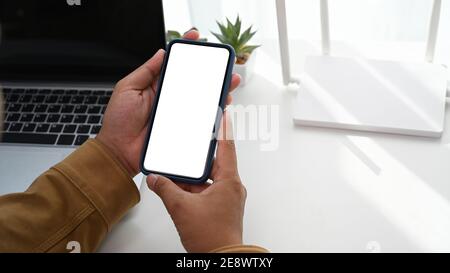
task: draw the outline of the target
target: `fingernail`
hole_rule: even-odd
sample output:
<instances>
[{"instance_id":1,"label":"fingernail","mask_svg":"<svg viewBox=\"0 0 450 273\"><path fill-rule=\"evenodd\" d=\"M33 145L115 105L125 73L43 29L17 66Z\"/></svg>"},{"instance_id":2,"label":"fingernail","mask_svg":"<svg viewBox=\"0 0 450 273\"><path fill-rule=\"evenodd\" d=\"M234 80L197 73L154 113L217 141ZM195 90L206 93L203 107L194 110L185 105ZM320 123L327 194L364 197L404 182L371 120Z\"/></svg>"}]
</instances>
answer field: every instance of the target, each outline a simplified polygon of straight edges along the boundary
<instances>
[{"instance_id":1,"label":"fingernail","mask_svg":"<svg viewBox=\"0 0 450 273\"><path fill-rule=\"evenodd\" d=\"M192 28L185 32L183 35L185 35L192 31L198 31L198 29L194 27L192 27Z\"/></svg>"},{"instance_id":2,"label":"fingernail","mask_svg":"<svg viewBox=\"0 0 450 273\"><path fill-rule=\"evenodd\" d=\"M158 178L156 175L152 174L150 174L147 178L147 183L151 190L152 189L153 189L156 182Z\"/></svg>"}]
</instances>

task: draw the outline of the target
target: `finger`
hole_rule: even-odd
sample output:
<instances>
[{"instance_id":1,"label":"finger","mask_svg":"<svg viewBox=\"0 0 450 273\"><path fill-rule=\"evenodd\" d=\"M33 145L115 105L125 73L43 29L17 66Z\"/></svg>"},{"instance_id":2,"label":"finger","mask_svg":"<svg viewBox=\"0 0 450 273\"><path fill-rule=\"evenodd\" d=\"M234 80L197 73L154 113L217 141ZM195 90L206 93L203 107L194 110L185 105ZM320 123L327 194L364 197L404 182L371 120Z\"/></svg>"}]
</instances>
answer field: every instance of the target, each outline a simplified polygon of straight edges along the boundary
<instances>
[{"instance_id":1,"label":"finger","mask_svg":"<svg viewBox=\"0 0 450 273\"><path fill-rule=\"evenodd\" d=\"M156 80L160 73L161 67L164 60L165 50L160 49L153 57L140 67L130 74L123 79L120 83L126 85L127 89L143 90L151 86L152 83Z\"/></svg>"},{"instance_id":2,"label":"finger","mask_svg":"<svg viewBox=\"0 0 450 273\"><path fill-rule=\"evenodd\" d=\"M241 81L241 77L240 75L235 73L236 74L233 74L230 86L230 91L229 89L230 94L232 92L240 85Z\"/></svg>"},{"instance_id":3,"label":"finger","mask_svg":"<svg viewBox=\"0 0 450 273\"><path fill-rule=\"evenodd\" d=\"M147 184L149 188L159 196L167 207L169 207L171 203L179 198L179 197L185 192L180 188L173 182L169 179L163 176L150 174L147 178Z\"/></svg>"},{"instance_id":4,"label":"finger","mask_svg":"<svg viewBox=\"0 0 450 273\"><path fill-rule=\"evenodd\" d=\"M200 35L198 31L194 29L190 30L183 35L183 39L194 40L198 40L200 37Z\"/></svg>"},{"instance_id":5,"label":"finger","mask_svg":"<svg viewBox=\"0 0 450 273\"><path fill-rule=\"evenodd\" d=\"M233 174L237 174L237 159L232 126L232 122L227 112L225 112L222 119L222 125L219 131L218 147L217 150L215 162L219 167L221 171L216 173L218 174L223 171Z\"/></svg>"},{"instance_id":6,"label":"finger","mask_svg":"<svg viewBox=\"0 0 450 273\"><path fill-rule=\"evenodd\" d=\"M226 105L228 105L232 104L233 99L232 96L229 95L227 98Z\"/></svg>"},{"instance_id":7,"label":"finger","mask_svg":"<svg viewBox=\"0 0 450 273\"><path fill-rule=\"evenodd\" d=\"M229 93L233 92L240 84L241 80L241 78L239 74L233 74L231 82L230 87ZM228 95L226 103L226 105L228 105L232 104L233 99L231 95Z\"/></svg>"}]
</instances>

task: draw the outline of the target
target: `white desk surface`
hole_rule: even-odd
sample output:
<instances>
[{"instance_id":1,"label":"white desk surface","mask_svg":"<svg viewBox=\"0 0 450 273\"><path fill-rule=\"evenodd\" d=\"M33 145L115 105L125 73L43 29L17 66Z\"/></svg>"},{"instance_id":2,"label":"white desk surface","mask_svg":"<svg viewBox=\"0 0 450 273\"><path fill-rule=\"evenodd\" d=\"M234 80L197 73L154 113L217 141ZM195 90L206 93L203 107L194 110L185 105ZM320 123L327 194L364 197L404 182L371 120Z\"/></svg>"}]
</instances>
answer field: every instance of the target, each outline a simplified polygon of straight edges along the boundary
<instances>
[{"instance_id":1,"label":"white desk surface","mask_svg":"<svg viewBox=\"0 0 450 273\"><path fill-rule=\"evenodd\" d=\"M245 243L261 245L274 252L365 252L372 251L393 252L450 251L450 111L446 112L446 131L441 139L435 139L294 126L292 119L292 103L294 94L281 86L277 69L256 74L246 87L236 91L234 104L280 105L280 147L275 152L262 152L258 141L237 141L237 147L241 177L248 190L245 218ZM141 189L142 201L112 232L101 247L101 252L184 252L173 224L160 199L143 183ZM260 68L264 56L257 62Z\"/></svg>"}]
</instances>

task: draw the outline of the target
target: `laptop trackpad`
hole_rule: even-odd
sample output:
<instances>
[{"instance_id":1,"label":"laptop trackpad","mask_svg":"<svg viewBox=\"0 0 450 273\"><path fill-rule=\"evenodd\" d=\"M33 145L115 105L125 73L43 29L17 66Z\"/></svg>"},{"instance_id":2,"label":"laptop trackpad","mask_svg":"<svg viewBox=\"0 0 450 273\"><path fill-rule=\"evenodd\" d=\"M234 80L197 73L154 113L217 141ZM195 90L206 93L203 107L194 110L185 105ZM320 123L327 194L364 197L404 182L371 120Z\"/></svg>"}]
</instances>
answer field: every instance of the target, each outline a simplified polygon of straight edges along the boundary
<instances>
[{"instance_id":1,"label":"laptop trackpad","mask_svg":"<svg viewBox=\"0 0 450 273\"><path fill-rule=\"evenodd\" d=\"M0 147L0 172L1 176L0 183L0 195L25 191L33 182L38 176L62 160L73 151L73 149L47 148L19 147Z\"/></svg>"}]
</instances>

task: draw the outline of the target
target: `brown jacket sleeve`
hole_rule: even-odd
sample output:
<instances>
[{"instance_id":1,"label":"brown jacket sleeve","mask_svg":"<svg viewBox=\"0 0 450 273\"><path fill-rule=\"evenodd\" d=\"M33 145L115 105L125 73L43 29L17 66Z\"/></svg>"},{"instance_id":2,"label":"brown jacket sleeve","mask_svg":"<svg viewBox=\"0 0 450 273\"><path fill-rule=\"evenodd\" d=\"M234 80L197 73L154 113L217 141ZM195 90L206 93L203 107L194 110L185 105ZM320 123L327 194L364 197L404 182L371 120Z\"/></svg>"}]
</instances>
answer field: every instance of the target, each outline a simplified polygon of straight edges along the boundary
<instances>
[{"instance_id":1,"label":"brown jacket sleeve","mask_svg":"<svg viewBox=\"0 0 450 273\"><path fill-rule=\"evenodd\" d=\"M246 245L234 245L232 246L226 246L215 250L210 253L214 253L261 253L266 253L270 252L266 249L258 246Z\"/></svg>"},{"instance_id":2,"label":"brown jacket sleeve","mask_svg":"<svg viewBox=\"0 0 450 273\"><path fill-rule=\"evenodd\" d=\"M90 140L63 161L40 176L30 187L26 192L22 193L0 196L0 252L70 252L72 246L79 246L81 252L92 252L96 250L108 232L124 215L131 208L139 202L140 195L133 181L123 167L109 151L106 147L96 140ZM219 249L213 252L262 252L261 248L246 246L231 246Z\"/></svg>"},{"instance_id":3,"label":"brown jacket sleeve","mask_svg":"<svg viewBox=\"0 0 450 273\"><path fill-rule=\"evenodd\" d=\"M26 192L17 194L8 195L0 197L0 252L70 252L66 248L69 242L75 241L79 243L82 252L90 252L95 251L113 225L118 222L127 211L139 202L139 193L131 178L115 158L101 143L95 140L90 140L63 161L46 172L35 181Z\"/></svg>"}]
</instances>

